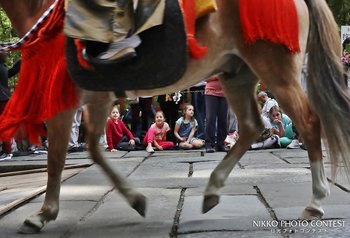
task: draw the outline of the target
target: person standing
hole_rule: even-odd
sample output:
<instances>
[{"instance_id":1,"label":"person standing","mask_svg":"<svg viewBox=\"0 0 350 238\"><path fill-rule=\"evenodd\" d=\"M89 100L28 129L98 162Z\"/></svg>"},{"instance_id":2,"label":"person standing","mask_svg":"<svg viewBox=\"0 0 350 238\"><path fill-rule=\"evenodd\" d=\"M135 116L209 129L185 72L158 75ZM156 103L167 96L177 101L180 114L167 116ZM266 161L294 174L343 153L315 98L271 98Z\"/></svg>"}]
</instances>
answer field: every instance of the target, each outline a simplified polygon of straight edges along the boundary
<instances>
[{"instance_id":1,"label":"person standing","mask_svg":"<svg viewBox=\"0 0 350 238\"><path fill-rule=\"evenodd\" d=\"M205 114L206 116L205 109L205 87L206 83L205 81L201 81L190 88L191 96L191 102L195 109L195 117L198 123L197 136L199 138L204 140L205 138Z\"/></svg>"},{"instance_id":2,"label":"person standing","mask_svg":"<svg viewBox=\"0 0 350 238\"><path fill-rule=\"evenodd\" d=\"M0 116L1 116L11 96L11 92L8 83L8 79L19 72L20 62L19 60L9 71L5 65L7 55L8 54L4 52L0 52ZM14 140L10 139L12 140L7 140L2 142L2 152L0 156L0 160L4 160L11 159L12 157L12 141Z\"/></svg>"},{"instance_id":3,"label":"person standing","mask_svg":"<svg viewBox=\"0 0 350 238\"><path fill-rule=\"evenodd\" d=\"M153 106L153 97L149 96L145 96L143 97L139 97L137 101L137 103L134 103L130 104L131 112L131 131L134 136L140 138L141 141L143 139L145 134L147 133L148 129L152 123L154 116L152 108Z\"/></svg>"},{"instance_id":4,"label":"person standing","mask_svg":"<svg viewBox=\"0 0 350 238\"><path fill-rule=\"evenodd\" d=\"M350 74L350 37L349 37L345 39L342 44L342 53L341 60L344 67L345 72L344 77L346 86L349 87L348 82L348 77Z\"/></svg>"},{"instance_id":5,"label":"person standing","mask_svg":"<svg viewBox=\"0 0 350 238\"><path fill-rule=\"evenodd\" d=\"M169 132L168 137L169 140L175 142L176 140L175 136L172 130L175 128L176 122L179 116L179 110L182 99L180 102L175 102L173 98L173 94L166 94L164 95L159 95L157 100L161 109L164 113L165 118L171 129Z\"/></svg>"},{"instance_id":6,"label":"person standing","mask_svg":"<svg viewBox=\"0 0 350 238\"><path fill-rule=\"evenodd\" d=\"M69 153L82 152L85 150L83 144L79 144L79 135L82 116L84 110L83 105L76 110L76 111L73 117L71 132L70 139L68 144L68 148L67 152Z\"/></svg>"},{"instance_id":7,"label":"person standing","mask_svg":"<svg viewBox=\"0 0 350 238\"><path fill-rule=\"evenodd\" d=\"M228 133L227 120L228 108L228 104L226 99L221 85L218 76L211 76L207 81L205 89L206 120L205 147L207 153L212 153L216 151L226 151L224 144L224 141Z\"/></svg>"}]
</instances>

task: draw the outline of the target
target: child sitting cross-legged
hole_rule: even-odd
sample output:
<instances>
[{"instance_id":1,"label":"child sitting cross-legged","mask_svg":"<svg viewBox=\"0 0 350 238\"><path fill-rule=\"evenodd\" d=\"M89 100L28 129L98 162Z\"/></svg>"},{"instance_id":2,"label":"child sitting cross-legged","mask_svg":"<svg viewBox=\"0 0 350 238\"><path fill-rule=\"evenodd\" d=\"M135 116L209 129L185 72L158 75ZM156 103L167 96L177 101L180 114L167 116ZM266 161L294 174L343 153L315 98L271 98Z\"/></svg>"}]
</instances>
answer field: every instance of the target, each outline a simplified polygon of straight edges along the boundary
<instances>
[{"instance_id":1,"label":"child sitting cross-legged","mask_svg":"<svg viewBox=\"0 0 350 238\"><path fill-rule=\"evenodd\" d=\"M274 106L270 109L269 113L269 117L271 125L271 132L276 135L280 136L279 142L280 140L281 147L285 147L289 145L292 141L294 134L291 120L286 114L282 113L282 111L278 106Z\"/></svg>"},{"instance_id":2,"label":"child sitting cross-legged","mask_svg":"<svg viewBox=\"0 0 350 238\"><path fill-rule=\"evenodd\" d=\"M114 106L110 115L109 119L107 120L106 127L106 136L108 148L107 148L109 151L114 152L118 150L125 150L129 151L135 149L135 146L140 145L140 141L139 138L135 138L131 132L126 126L120 118L120 114L118 109L117 106Z\"/></svg>"},{"instance_id":3,"label":"child sitting cross-legged","mask_svg":"<svg viewBox=\"0 0 350 238\"><path fill-rule=\"evenodd\" d=\"M165 122L165 119L163 111L157 111L155 117L155 121L148 130L144 138L143 144L146 146L146 151L150 153L154 152L153 146L154 147L158 150L170 149L174 147L174 143L171 141L167 141L166 139L166 135L169 130L170 132L170 128L168 124L168 123Z\"/></svg>"},{"instance_id":4,"label":"child sitting cross-legged","mask_svg":"<svg viewBox=\"0 0 350 238\"><path fill-rule=\"evenodd\" d=\"M193 106L189 104L185 104L183 110L183 115L176 122L176 124L174 130L174 134L179 143L179 147L182 149L196 149L200 148L204 146L204 141L195 137L194 138L198 125L197 121L194 116L194 108Z\"/></svg>"}]
</instances>

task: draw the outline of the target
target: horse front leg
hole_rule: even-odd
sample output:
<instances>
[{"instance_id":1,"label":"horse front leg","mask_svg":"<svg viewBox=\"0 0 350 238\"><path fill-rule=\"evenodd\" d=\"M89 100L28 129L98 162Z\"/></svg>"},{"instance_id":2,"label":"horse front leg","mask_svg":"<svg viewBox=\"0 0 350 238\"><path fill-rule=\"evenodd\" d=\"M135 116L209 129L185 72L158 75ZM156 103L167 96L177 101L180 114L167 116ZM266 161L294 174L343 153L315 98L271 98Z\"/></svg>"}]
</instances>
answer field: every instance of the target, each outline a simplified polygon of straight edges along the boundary
<instances>
[{"instance_id":1,"label":"horse front leg","mask_svg":"<svg viewBox=\"0 0 350 238\"><path fill-rule=\"evenodd\" d=\"M234 167L253 142L259 135L262 130L262 125L255 98L255 91L256 79L246 65L236 77L230 78L220 77L225 79L221 80L221 82L224 87L226 98L236 114L240 130L240 137L236 144L232 147L228 153L211 174L209 181L205 190L204 199L202 210L203 214L207 212L219 203L219 189L224 186L225 181Z\"/></svg>"},{"instance_id":2,"label":"horse front leg","mask_svg":"<svg viewBox=\"0 0 350 238\"><path fill-rule=\"evenodd\" d=\"M87 132L87 140L89 151L94 162L99 165L106 174L110 179L114 185L117 190L124 196L132 208L134 208L141 216L145 217L146 205L146 199L144 195L135 190L133 186L122 176L111 168L107 161L102 156L99 146L99 141L100 137L103 133L106 122L107 117L111 111L112 107L112 103L107 94L103 93L94 93L89 100L89 102L91 98L96 98L93 103L87 105L88 116L85 120Z\"/></svg>"},{"instance_id":3,"label":"horse front leg","mask_svg":"<svg viewBox=\"0 0 350 238\"><path fill-rule=\"evenodd\" d=\"M61 177L65 162L67 147L70 135L74 110L70 110L65 112L60 113L48 122L48 140L49 140L47 173L48 175L47 185L44 203L39 211L35 214L26 219L19 229L19 233L38 233L48 222L57 218L59 210L59 199L61 183Z\"/></svg>"}]
</instances>

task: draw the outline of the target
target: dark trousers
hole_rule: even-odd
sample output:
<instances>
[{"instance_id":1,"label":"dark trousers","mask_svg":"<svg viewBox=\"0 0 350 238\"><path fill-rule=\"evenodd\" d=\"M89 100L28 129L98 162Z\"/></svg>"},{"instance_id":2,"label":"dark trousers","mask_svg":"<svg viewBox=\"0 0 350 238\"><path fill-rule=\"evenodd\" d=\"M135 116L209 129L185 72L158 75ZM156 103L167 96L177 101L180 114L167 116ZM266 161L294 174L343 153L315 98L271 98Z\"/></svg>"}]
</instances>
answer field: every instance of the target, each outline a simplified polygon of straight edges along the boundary
<instances>
[{"instance_id":1,"label":"dark trousers","mask_svg":"<svg viewBox=\"0 0 350 238\"><path fill-rule=\"evenodd\" d=\"M208 95L205 95L206 115L206 133L205 137L206 145L213 146L216 144L217 146L222 147L224 146L224 141L228 133L227 121L228 105L225 97L221 97Z\"/></svg>"},{"instance_id":2,"label":"dark trousers","mask_svg":"<svg viewBox=\"0 0 350 238\"><path fill-rule=\"evenodd\" d=\"M198 138L205 139L205 116L206 118L205 109L205 94L204 96L205 85L201 86L195 87L190 87L191 95L191 104L193 105L195 112L195 114L194 114L198 124L197 133L196 137Z\"/></svg>"},{"instance_id":3,"label":"dark trousers","mask_svg":"<svg viewBox=\"0 0 350 238\"><path fill-rule=\"evenodd\" d=\"M159 95L158 98L158 102L160 107L164 114L166 122L168 123L170 127L170 131L167 134L167 140L169 140L174 142L177 140L176 139L173 133L175 126L177 119L178 121L179 115L179 110L180 102L176 104L174 101L166 101L166 95Z\"/></svg>"},{"instance_id":4,"label":"dark trousers","mask_svg":"<svg viewBox=\"0 0 350 238\"><path fill-rule=\"evenodd\" d=\"M12 149L11 148L12 143L10 139L9 141L3 141L2 144L2 152L5 153L10 154ZM2 114L8 101L8 100L6 101L0 101L0 115Z\"/></svg>"},{"instance_id":5,"label":"dark trousers","mask_svg":"<svg viewBox=\"0 0 350 238\"><path fill-rule=\"evenodd\" d=\"M123 136L120 142L116 145L113 147L117 149L117 150L121 150L126 151L138 149L141 145L140 139L136 137L134 138L135 142L135 144L134 148L131 147L129 143L130 140L129 137L125 136Z\"/></svg>"},{"instance_id":6,"label":"dark trousers","mask_svg":"<svg viewBox=\"0 0 350 238\"><path fill-rule=\"evenodd\" d=\"M152 115L152 105L153 101L152 97L148 98L139 98L139 103L130 105L132 114L131 131L133 135L140 138L143 137L143 133L145 134L150 126L151 125L151 121L149 120ZM141 124L141 129L137 126ZM141 119L139 115L141 111Z\"/></svg>"}]
</instances>

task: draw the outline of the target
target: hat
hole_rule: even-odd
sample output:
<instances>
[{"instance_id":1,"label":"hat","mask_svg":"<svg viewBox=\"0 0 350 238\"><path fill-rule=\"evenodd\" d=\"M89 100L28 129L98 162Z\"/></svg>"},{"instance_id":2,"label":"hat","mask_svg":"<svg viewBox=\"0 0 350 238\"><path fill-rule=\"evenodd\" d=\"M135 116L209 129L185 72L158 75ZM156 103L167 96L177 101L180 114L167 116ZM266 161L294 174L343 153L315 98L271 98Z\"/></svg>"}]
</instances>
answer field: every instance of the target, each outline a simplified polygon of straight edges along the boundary
<instances>
[{"instance_id":1,"label":"hat","mask_svg":"<svg viewBox=\"0 0 350 238\"><path fill-rule=\"evenodd\" d=\"M262 91L260 93L259 91L258 97L263 97L268 96L266 92Z\"/></svg>"}]
</instances>

